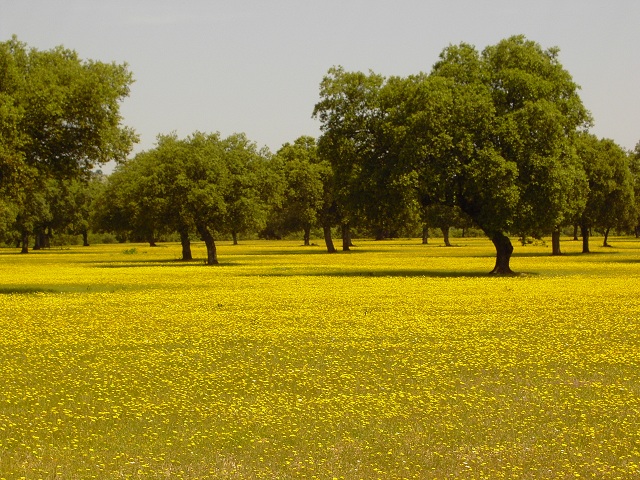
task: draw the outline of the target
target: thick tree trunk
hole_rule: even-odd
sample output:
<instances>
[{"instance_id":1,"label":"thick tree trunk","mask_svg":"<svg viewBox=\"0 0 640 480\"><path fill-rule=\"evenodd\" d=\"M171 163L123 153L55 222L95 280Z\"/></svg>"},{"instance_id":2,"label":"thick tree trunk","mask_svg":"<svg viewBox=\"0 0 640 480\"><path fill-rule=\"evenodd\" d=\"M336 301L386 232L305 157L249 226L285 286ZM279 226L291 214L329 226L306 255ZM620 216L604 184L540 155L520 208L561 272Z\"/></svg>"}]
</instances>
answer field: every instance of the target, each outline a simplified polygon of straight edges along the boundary
<instances>
[{"instance_id":1,"label":"thick tree trunk","mask_svg":"<svg viewBox=\"0 0 640 480\"><path fill-rule=\"evenodd\" d=\"M577 224L573 226L573 241L577 241L579 240L578 235L578 226Z\"/></svg>"},{"instance_id":2,"label":"thick tree trunk","mask_svg":"<svg viewBox=\"0 0 640 480\"><path fill-rule=\"evenodd\" d=\"M336 249L333 242L332 237L331 226L329 225L325 225L324 224L323 229L324 238L328 254L329 253L336 253Z\"/></svg>"},{"instance_id":3,"label":"thick tree trunk","mask_svg":"<svg viewBox=\"0 0 640 480\"><path fill-rule=\"evenodd\" d=\"M86 246L91 246L89 245L88 236L88 232L87 230L83 230L81 234L82 234L83 242L83 246L88 247Z\"/></svg>"},{"instance_id":4,"label":"thick tree trunk","mask_svg":"<svg viewBox=\"0 0 640 480\"><path fill-rule=\"evenodd\" d=\"M560 229L561 228L557 227L552 231L552 255L557 256L562 255L561 249L560 246L561 234Z\"/></svg>"},{"instance_id":5,"label":"thick tree trunk","mask_svg":"<svg viewBox=\"0 0 640 480\"><path fill-rule=\"evenodd\" d=\"M232 234L233 245L238 245L238 236L237 232L233 231Z\"/></svg>"},{"instance_id":6,"label":"thick tree trunk","mask_svg":"<svg viewBox=\"0 0 640 480\"><path fill-rule=\"evenodd\" d=\"M189 261L193 260L189 235L187 229L180 230L180 238L182 249L182 261Z\"/></svg>"},{"instance_id":7,"label":"thick tree trunk","mask_svg":"<svg viewBox=\"0 0 640 480\"><path fill-rule=\"evenodd\" d=\"M207 227L202 225L197 228L202 237L205 243L207 251L207 256L206 265L218 265L217 252L215 242L213 236Z\"/></svg>"},{"instance_id":8,"label":"thick tree trunk","mask_svg":"<svg viewBox=\"0 0 640 480\"><path fill-rule=\"evenodd\" d=\"M443 238L444 240L445 246L450 247L451 247L451 244L449 238L449 232L450 228L448 227L441 227L441 230L443 234Z\"/></svg>"},{"instance_id":9,"label":"thick tree trunk","mask_svg":"<svg viewBox=\"0 0 640 480\"><path fill-rule=\"evenodd\" d=\"M154 239L153 235L150 235L148 240L150 247L156 247L155 237Z\"/></svg>"},{"instance_id":10,"label":"thick tree trunk","mask_svg":"<svg viewBox=\"0 0 640 480\"><path fill-rule=\"evenodd\" d=\"M494 269L489 273L500 275L511 274L515 273L510 269L510 259L513 252L513 247L509 238L509 237L500 232L492 234L491 239L496 249L496 263Z\"/></svg>"},{"instance_id":11,"label":"thick tree trunk","mask_svg":"<svg viewBox=\"0 0 640 480\"><path fill-rule=\"evenodd\" d=\"M422 229L422 244L424 245L428 244L429 235L428 232L428 226L426 225L424 225Z\"/></svg>"},{"instance_id":12,"label":"thick tree trunk","mask_svg":"<svg viewBox=\"0 0 640 480\"><path fill-rule=\"evenodd\" d=\"M610 232L610 228L606 228L604 232L604 236L603 247L610 247L610 245L608 243L608 237Z\"/></svg>"},{"instance_id":13,"label":"thick tree trunk","mask_svg":"<svg viewBox=\"0 0 640 480\"><path fill-rule=\"evenodd\" d=\"M350 229L348 224L342 224L342 250L345 251L350 251L351 242Z\"/></svg>"},{"instance_id":14,"label":"thick tree trunk","mask_svg":"<svg viewBox=\"0 0 640 480\"><path fill-rule=\"evenodd\" d=\"M310 226L305 226L303 230L304 230L303 238L304 246L310 246Z\"/></svg>"},{"instance_id":15,"label":"thick tree trunk","mask_svg":"<svg viewBox=\"0 0 640 480\"><path fill-rule=\"evenodd\" d=\"M588 227L585 225L581 225L581 230L582 240L583 246L582 253L590 253L589 244L590 231Z\"/></svg>"},{"instance_id":16,"label":"thick tree trunk","mask_svg":"<svg viewBox=\"0 0 640 480\"><path fill-rule=\"evenodd\" d=\"M26 232L22 234L22 244L21 253L25 254L29 252L29 246L28 248L29 242L29 236Z\"/></svg>"}]
</instances>

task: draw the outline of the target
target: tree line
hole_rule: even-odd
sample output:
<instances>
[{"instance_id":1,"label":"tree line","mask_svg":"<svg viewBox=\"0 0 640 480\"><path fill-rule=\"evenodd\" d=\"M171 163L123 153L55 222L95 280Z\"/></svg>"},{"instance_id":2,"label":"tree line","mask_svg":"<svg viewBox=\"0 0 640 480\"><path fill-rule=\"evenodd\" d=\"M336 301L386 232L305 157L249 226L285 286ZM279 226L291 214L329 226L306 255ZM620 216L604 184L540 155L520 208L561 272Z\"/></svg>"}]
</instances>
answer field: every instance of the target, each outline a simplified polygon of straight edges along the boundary
<instances>
[{"instance_id":1,"label":"tree line","mask_svg":"<svg viewBox=\"0 0 640 480\"><path fill-rule=\"evenodd\" d=\"M131 77L126 66L79 60L74 53L60 48L47 52L29 50L15 39L0 45L0 98L2 219L0 229L27 250L30 237L38 249L54 230L86 235L89 230L115 232L122 238L145 240L153 244L159 235L175 232L181 239L183 260L192 260L190 241L195 238L205 241L208 265L218 263L215 238L259 233L268 239L299 231L308 246L312 229L322 229L328 253L336 251L332 236L338 230L344 251L350 249L353 228L379 238L393 236L411 224L441 228L446 237L451 226L480 228L496 248L495 274L510 273L511 236L539 238L550 234L553 254L560 254L560 232L570 226L582 235L584 253L588 252L591 230L603 232L605 246L610 230L639 230L640 144L630 153L609 139L600 139L589 133L593 120L578 95L579 87L560 63L558 48L545 49L522 36L513 36L481 51L466 43L446 47L429 73L387 78L373 72L351 72L333 66L320 83L319 99L312 114L322 125L319 139L303 136L271 153L239 133L224 138L218 133L195 132L184 139L174 134L160 135L154 148L126 159L136 137L132 130L122 126L117 104L128 94ZM114 158L119 164L109 177L91 172L94 166Z\"/></svg>"}]
</instances>

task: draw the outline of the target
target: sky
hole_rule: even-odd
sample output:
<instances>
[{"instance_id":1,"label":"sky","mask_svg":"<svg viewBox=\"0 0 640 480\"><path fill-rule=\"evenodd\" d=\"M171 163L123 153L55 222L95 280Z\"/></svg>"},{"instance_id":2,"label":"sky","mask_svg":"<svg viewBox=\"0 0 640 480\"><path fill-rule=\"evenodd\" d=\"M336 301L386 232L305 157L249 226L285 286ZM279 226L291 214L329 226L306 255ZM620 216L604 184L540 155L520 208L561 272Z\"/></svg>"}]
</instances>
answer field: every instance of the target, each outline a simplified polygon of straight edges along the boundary
<instances>
[{"instance_id":1,"label":"sky","mask_svg":"<svg viewBox=\"0 0 640 480\"><path fill-rule=\"evenodd\" d=\"M224 136L242 131L260 147L267 146L272 152L302 135L319 136L319 122L312 118L313 107L319 99L319 83L330 67L340 65L350 71L372 71L387 76L428 72L446 46L466 41L480 50L512 35L521 34L545 47L560 47L560 61L581 87L580 96L594 118L593 134L612 139L629 150L640 140L640 1L629 0L314 0L0 0L0 42L15 36L28 45L43 51L61 45L78 52L81 58L128 64L135 79L130 95L120 106L124 124L135 129L141 139L133 153L153 148L157 135L175 132L182 138L196 131L219 132Z\"/></svg>"}]
</instances>

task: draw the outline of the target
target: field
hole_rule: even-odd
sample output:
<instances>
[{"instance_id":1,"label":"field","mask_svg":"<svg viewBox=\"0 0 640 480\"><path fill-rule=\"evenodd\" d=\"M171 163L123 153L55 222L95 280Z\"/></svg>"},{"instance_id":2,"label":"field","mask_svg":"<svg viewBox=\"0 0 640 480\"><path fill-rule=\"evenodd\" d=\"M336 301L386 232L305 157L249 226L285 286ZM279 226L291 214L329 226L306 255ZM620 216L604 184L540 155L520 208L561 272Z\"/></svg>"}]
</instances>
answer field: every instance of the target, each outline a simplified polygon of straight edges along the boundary
<instances>
[{"instance_id":1,"label":"field","mask_svg":"<svg viewBox=\"0 0 640 480\"><path fill-rule=\"evenodd\" d=\"M299 242L246 242L236 247L224 242L219 245L220 267L204 267L204 245L194 245L195 262L179 262L180 245L166 243L154 249L142 244L71 247L21 255L10 249L0 250L0 479L220 478L225 479L289 478L358 479L640 478L640 240L614 237L611 248L601 248L594 237L591 256L578 254L580 243L563 240L564 257L551 257L549 245L516 246L511 268L525 274L504 279L487 276L494 264L492 244L484 239L456 239L452 248L410 240L382 242L358 241L352 253L325 254L321 246L301 247Z\"/></svg>"}]
</instances>

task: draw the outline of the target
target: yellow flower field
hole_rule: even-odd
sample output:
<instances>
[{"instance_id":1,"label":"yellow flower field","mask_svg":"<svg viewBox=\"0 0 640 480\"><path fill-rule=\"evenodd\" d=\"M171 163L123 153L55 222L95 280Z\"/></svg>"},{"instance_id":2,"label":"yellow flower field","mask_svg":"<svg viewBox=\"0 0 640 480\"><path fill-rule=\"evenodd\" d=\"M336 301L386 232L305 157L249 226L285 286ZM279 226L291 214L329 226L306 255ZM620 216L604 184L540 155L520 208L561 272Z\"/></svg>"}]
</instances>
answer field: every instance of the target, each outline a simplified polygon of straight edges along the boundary
<instances>
[{"instance_id":1,"label":"yellow flower field","mask_svg":"<svg viewBox=\"0 0 640 480\"><path fill-rule=\"evenodd\" d=\"M103 245L18 254L12 248L0 251L0 479L214 478L245 479L263 478L358 479L640 478L640 240L613 238L614 248L599 248L594 237L591 255L580 255L578 242L563 241L563 257L551 257L549 246L516 246L512 267L524 275L499 279L485 274L493 267L493 247L486 239L453 239L455 246L420 245L418 240L358 241L353 253L326 254L320 246L303 248L296 242L247 242L238 246L220 243L220 267L203 266L204 245L194 245L195 262L179 262L180 245Z\"/></svg>"}]
</instances>

